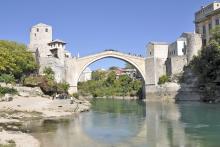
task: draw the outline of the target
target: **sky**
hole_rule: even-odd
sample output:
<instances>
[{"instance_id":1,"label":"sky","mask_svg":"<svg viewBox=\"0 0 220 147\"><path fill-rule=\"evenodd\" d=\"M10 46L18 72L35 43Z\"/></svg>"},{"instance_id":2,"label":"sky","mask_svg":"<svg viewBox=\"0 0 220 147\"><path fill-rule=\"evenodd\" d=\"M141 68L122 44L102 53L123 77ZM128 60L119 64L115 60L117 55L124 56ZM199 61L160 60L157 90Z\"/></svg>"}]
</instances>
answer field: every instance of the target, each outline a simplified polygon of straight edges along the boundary
<instances>
[{"instance_id":1,"label":"sky","mask_svg":"<svg viewBox=\"0 0 220 147\"><path fill-rule=\"evenodd\" d=\"M140 54L146 57L146 46L149 41L158 41L173 42L184 32L194 32L194 14L202 6L214 2L210 0L1 0L0 7L0 40L11 40L27 44L29 43L29 33L31 26L41 22L51 25L53 28L53 39L61 39L68 43L67 46L68 50L74 55L84 56L102 51L106 49L114 49L122 52ZM121 62L117 59L104 59L94 63L90 66L93 70L100 68L107 68L111 66L123 66L125 62Z\"/></svg>"}]
</instances>

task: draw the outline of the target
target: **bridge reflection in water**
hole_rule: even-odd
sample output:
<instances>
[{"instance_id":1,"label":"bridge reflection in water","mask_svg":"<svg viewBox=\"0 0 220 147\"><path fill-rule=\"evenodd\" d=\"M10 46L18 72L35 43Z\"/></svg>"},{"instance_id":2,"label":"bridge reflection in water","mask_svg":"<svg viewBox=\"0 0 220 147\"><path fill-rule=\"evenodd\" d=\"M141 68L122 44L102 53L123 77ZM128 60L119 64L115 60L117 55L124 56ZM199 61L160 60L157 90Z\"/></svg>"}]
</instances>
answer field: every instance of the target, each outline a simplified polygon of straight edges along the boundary
<instances>
[{"instance_id":1,"label":"bridge reflection in water","mask_svg":"<svg viewBox=\"0 0 220 147\"><path fill-rule=\"evenodd\" d=\"M50 130L46 129L46 131L36 132L32 134L42 142L42 146L49 147L51 146L56 147L68 147L72 146L83 147L91 146L98 147L110 147L114 146L121 147L190 147L197 147L214 146L220 143L218 139L214 140L204 140L203 138L207 137L208 139L210 133L214 139L218 137L219 126L215 126L217 130L213 135L213 130L207 134L200 133L204 130L197 127L205 127L199 124L204 120L199 120L202 118L198 111L195 109L200 109L204 105L196 104L181 104L179 105L170 103L148 102L146 104L134 102L112 101L108 101L109 105L107 105L107 101L105 102L98 102L91 112L85 113L79 115L68 123L61 123L55 124L55 127ZM48 123L49 124L40 127L48 128L52 124ZM192 115L189 115L192 110L196 112ZM211 108L211 112L214 112L216 109ZM210 119L216 115L209 115ZM220 117L217 122L220 123ZM197 124L191 123L196 122ZM34 128L32 124L32 129Z\"/></svg>"}]
</instances>

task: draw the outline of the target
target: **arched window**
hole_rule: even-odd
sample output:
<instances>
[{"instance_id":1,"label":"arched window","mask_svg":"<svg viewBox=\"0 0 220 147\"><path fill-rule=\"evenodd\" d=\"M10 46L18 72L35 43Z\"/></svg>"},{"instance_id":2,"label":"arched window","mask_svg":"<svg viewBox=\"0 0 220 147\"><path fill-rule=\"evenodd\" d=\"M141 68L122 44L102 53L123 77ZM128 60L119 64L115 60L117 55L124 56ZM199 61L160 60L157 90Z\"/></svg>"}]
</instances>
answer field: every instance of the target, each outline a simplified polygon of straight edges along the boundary
<instances>
[{"instance_id":1,"label":"arched window","mask_svg":"<svg viewBox=\"0 0 220 147\"><path fill-rule=\"evenodd\" d=\"M37 32L39 32L39 28L37 28Z\"/></svg>"},{"instance_id":2,"label":"arched window","mask_svg":"<svg viewBox=\"0 0 220 147\"><path fill-rule=\"evenodd\" d=\"M46 27L45 32L48 32L48 28L47 29Z\"/></svg>"}]
</instances>

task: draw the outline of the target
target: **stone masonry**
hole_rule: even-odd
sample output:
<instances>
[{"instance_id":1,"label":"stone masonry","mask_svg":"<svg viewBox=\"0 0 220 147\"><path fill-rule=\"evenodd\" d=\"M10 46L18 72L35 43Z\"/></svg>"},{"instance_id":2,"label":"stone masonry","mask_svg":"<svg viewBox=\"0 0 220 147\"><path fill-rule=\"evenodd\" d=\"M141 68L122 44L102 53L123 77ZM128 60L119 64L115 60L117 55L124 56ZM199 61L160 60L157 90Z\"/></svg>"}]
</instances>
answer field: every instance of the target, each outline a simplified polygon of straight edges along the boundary
<instances>
[{"instance_id":1,"label":"stone masonry","mask_svg":"<svg viewBox=\"0 0 220 147\"><path fill-rule=\"evenodd\" d=\"M52 27L45 24L39 23L31 28L29 50L36 54L36 59L40 65L39 74L43 74L44 67L51 67L55 73L55 78L57 82L66 82L70 84L70 88L69 92L73 93L77 92L77 84L83 71L91 64L96 61L105 58L111 57L119 59L128 62L134 66L138 70L141 75L144 82L145 88L145 92L149 86L153 86L157 85L160 76L168 74L171 75L182 71L184 66L192 59L193 55L197 55L197 51L201 49L201 36L197 34L193 33L183 33L181 36L185 41L179 49L179 53L183 47L181 56L177 55L169 55L169 43L154 42L150 42L147 47L147 57L142 57L124 53L110 49L102 52L87 56L78 58L80 57L73 56L65 48L66 44L64 41L57 39L53 40L52 35ZM173 46L171 50L176 50Z\"/></svg>"}]
</instances>

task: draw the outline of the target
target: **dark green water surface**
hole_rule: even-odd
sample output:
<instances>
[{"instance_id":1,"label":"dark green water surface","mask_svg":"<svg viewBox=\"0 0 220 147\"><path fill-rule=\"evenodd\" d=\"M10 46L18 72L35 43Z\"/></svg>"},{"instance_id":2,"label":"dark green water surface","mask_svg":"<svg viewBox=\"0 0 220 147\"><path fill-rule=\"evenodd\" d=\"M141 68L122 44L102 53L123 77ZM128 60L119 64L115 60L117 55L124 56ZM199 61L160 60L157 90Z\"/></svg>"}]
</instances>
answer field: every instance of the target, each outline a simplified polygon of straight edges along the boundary
<instances>
[{"instance_id":1,"label":"dark green water surface","mask_svg":"<svg viewBox=\"0 0 220 147\"><path fill-rule=\"evenodd\" d=\"M94 99L92 102L92 108L90 112L86 112L70 118L66 118L58 121L46 120L30 122L27 126L33 136L40 140L42 147L220 147L220 105L188 102L176 104L169 103L151 102L132 101L108 99Z\"/></svg>"}]
</instances>

